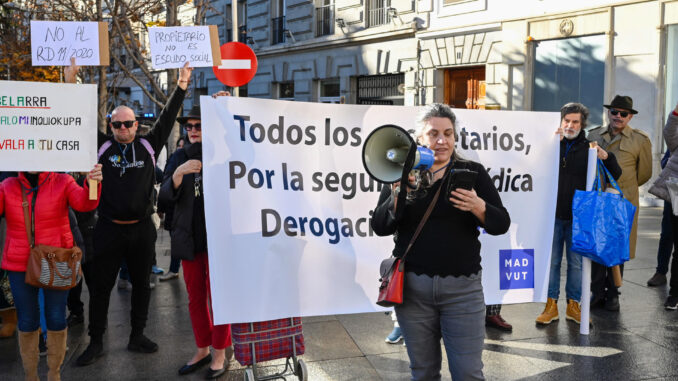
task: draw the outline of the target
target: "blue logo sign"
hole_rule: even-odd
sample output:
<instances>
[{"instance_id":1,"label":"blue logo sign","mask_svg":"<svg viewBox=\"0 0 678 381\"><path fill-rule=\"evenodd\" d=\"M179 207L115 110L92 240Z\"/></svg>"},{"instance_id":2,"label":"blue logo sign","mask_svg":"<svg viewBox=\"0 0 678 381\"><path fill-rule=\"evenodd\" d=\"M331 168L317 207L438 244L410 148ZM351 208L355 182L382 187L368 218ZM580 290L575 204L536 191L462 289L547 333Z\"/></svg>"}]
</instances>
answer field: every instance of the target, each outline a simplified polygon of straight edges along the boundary
<instances>
[{"instance_id":1,"label":"blue logo sign","mask_svg":"<svg viewBox=\"0 0 678 381\"><path fill-rule=\"evenodd\" d=\"M500 290L534 288L534 249L514 249L510 250L500 250L499 254Z\"/></svg>"}]
</instances>

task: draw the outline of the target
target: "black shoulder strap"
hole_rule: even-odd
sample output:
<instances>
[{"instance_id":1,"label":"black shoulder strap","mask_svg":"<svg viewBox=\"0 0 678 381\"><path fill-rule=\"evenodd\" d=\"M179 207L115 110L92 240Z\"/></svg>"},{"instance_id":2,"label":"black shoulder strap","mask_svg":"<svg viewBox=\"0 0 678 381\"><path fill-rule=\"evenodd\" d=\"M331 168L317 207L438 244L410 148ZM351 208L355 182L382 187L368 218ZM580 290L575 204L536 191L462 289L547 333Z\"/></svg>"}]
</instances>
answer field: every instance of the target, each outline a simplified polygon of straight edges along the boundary
<instances>
[{"instance_id":1,"label":"black shoulder strap","mask_svg":"<svg viewBox=\"0 0 678 381\"><path fill-rule=\"evenodd\" d=\"M409 243L401 259L401 268L398 270L402 271L404 269L402 267L404 263L406 257L421 231L431 214L432 210L435 206L439 197L441 190L444 186L443 185L448 176L448 174L451 172L447 169L444 176L441 180L440 185L437 190L418 226Z\"/></svg>"}]
</instances>

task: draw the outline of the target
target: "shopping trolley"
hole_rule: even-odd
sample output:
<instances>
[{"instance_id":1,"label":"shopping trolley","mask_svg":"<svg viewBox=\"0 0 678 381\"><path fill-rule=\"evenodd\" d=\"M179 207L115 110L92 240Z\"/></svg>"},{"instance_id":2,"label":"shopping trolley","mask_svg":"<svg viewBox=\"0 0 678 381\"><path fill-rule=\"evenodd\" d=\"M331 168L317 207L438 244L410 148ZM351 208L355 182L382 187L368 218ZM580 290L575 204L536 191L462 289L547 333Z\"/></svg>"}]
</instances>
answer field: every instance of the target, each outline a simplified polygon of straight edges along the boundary
<instances>
[{"instance_id":1,"label":"shopping trolley","mask_svg":"<svg viewBox=\"0 0 678 381\"><path fill-rule=\"evenodd\" d=\"M247 366L244 376L244 381L253 381L279 379L285 379L286 375L294 375L301 381L307 381L308 377L307 367L303 360L296 357L303 354L305 350L301 319L300 317L295 317L268 321L232 324L231 328L236 360L243 366ZM285 369L281 372L261 377L257 376L257 365L262 362L286 358Z\"/></svg>"}]
</instances>

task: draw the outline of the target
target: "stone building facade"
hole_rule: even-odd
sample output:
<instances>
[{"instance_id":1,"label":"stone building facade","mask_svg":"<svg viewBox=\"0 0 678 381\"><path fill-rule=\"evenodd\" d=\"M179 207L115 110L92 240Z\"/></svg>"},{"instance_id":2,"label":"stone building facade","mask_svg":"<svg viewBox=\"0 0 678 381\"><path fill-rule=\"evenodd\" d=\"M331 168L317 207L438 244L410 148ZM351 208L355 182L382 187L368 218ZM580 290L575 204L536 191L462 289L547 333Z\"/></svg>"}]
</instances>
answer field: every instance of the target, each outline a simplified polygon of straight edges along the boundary
<instances>
[{"instance_id":1,"label":"stone building facade","mask_svg":"<svg viewBox=\"0 0 678 381\"><path fill-rule=\"evenodd\" d=\"M617 1L603 0L572 0L568 2L549 0L248 0L239 2L241 39L253 48L259 59L258 75L242 90L245 96L313 102L410 105L444 102L459 107L515 110L556 111L567 101L580 101L591 108L591 127L606 122L603 106L616 94L631 95L639 113L630 124L650 134L657 163L664 149L661 130L667 114L678 100L678 0ZM209 13L205 23L222 25L222 42L227 41L230 33L230 1L220 0L212 3L220 13ZM196 95L211 93L224 88L208 69L199 69Z\"/></svg>"}]
</instances>

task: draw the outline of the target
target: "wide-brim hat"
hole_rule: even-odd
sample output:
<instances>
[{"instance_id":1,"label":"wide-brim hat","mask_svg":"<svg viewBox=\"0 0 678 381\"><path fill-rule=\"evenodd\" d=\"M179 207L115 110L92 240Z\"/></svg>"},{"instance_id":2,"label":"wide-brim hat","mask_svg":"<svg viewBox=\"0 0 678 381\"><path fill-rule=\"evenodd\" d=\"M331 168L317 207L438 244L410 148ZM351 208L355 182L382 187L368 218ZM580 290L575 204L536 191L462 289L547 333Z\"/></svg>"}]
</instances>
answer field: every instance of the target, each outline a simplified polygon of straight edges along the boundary
<instances>
[{"instance_id":1,"label":"wide-brim hat","mask_svg":"<svg viewBox=\"0 0 678 381\"><path fill-rule=\"evenodd\" d=\"M194 119L201 120L200 106L198 105L194 105L189 112L185 115L177 118L177 121L182 124L186 123L188 119Z\"/></svg>"},{"instance_id":2,"label":"wide-brim hat","mask_svg":"<svg viewBox=\"0 0 678 381\"><path fill-rule=\"evenodd\" d=\"M636 114L639 112L633 109L633 102L632 98L628 96L616 95L612 101L609 105L604 105L605 108L616 108L628 110L632 114Z\"/></svg>"}]
</instances>

